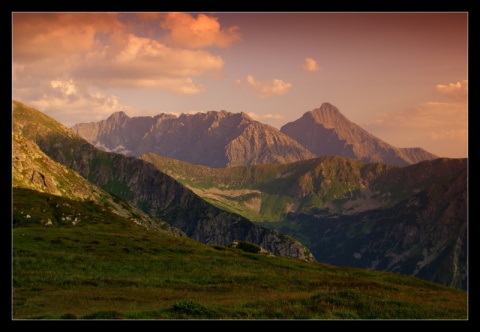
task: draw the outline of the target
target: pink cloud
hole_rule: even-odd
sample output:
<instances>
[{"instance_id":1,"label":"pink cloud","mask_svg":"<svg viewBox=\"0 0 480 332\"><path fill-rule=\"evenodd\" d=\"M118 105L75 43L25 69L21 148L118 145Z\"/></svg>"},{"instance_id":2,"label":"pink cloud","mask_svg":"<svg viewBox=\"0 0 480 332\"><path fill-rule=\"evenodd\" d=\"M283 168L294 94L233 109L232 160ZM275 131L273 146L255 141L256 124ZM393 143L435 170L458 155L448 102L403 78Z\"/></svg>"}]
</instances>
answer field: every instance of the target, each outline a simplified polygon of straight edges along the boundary
<instances>
[{"instance_id":1,"label":"pink cloud","mask_svg":"<svg viewBox=\"0 0 480 332\"><path fill-rule=\"evenodd\" d=\"M168 13L163 19L160 26L171 31L167 41L176 46L181 46L189 48L200 48L213 46L225 48L230 46L235 42L241 40L241 36L238 31L239 27L235 26L224 29L221 28L217 18L203 14L198 14L197 18L187 13Z\"/></svg>"},{"instance_id":2,"label":"pink cloud","mask_svg":"<svg viewBox=\"0 0 480 332\"><path fill-rule=\"evenodd\" d=\"M170 17L168 33L170 37L184 36L188 41L187 34L175 32L177 28L183 29L167 13L139 13L129 16L125 13L13 13L12 18L12 97L42 110L68 126L72 114L78 119L93 121L119 110L135 112L134 108L122 104L116 96L105 94L98 91L94 93L88 88L123 88L127 89L148 88L165 90L181 95L195 95L206 89L194 81L195 77L220 74L224 64L223 59L205 50L191 49L180 47L169 47L159 40L163 34L151 33L142 36L135 34L143 24L156 25ZM228 46L239 38L235 28L225 30L220 28L217 20L203 15L192 21L188 28L200 28L200 37L205 37L202 46Z\"/></svg>"},{"instance_id":3,"label":"pink cloud","mask_svg":"<svg viewBox=\"0 0 480 332\"><path fill-rule=\"evenodd\" d=\"M303 65L303 69L306 71L310 71L312 72L321 70L317 62L312 58L307 58L306 57L305 62Z\"/></svg>"},{"instance_id":4,"label":"pink cloud","mask_svg":"<svg viewBox=\"0 0 480 332\"><path fill-rule=\"evenodd\" d=\"M376 119L365 124L366 126L371 127L380 126L385 127L399 128L403 127L408 128L419 128L423 129L428 128L444 128L453 126L464 127L467 123L467 108L465 103L426 102L412 108L399 110L392 112L388 112L378 113Z\"/></svg>"},{"instance_id":5,"label":"pink cloud","mask_svg":"<svg viewBox=\"0 0 480 332\"><path fill-rule=\"evenodd\" d=\"M138 12L140 13L135 13L136 16L142 20L156 20L160 19L166 15L165 13L153 12Z\"/></svg>"},{"instance_id":6,"label":"pink cloud","mask_svg":"<svg viewBox=\"0 0 480 332\"><path fill-rule=\"evenodd\" d=\"M285 116L282 114L270 114L272 113L264 114L257 114L253 112L250 112L246 114L252 118L252 119L260 121L265 120L281 120L285 119Z\"/></svg>"},{"instance_id":7,"label":"pink cloud","mask_svg":"<svg viewBox=\"0 0 480 332\"><path fill-rule=\"evenodd\" d=\"M365 129L388 143L398 147L417 147L419 142L424 142L423 148L432 153L442 156L455 158L460 157L466 157L468 153L467 145L468 137L468 108L466 102L457 102L453 103L441 102L426 102L415 107L389 112L378 113L377 118L362 125ZM442 151L447 154L443 155L435 151Z\"/></svg>"},{"instance_id":8,"label":"pink cloud","mask_svg":"<svg viewBox=\"0 0 480 332\"><path fill-rule=\"evenodd\" d=\"M104 33L121 30L122 26L116 19L116 14L106 13L12 13L12 48L14 61L28 62L48 57L59 58L81 52L88 52L93 48L96 42L96 33Z\"/></svg>"},{"instance_id":9,"label":"pink cloud","mask_svg":"<svg viewBox=\"0 0 480 332\"><path fill-rule=\"evenodd\" d=\"M445 85L441 84L436 85L435 90L436 88L436 92L440 94L451 98L457 100L466 100L468 96L468 80L465 80L454 83L450 83Z\"/></svg>"},{"instance_id":10,"label":"pink cloud","mask_svg":"<svg viewBox=\"0 0 480 332\"><path fill-rule=\"evenodd\" d=\"M170 48L152 39L138 37L131 34L125 37L126 42L117 49L105 46L103 50L89 54L85 62L76 70L75 74L78 78L87 79L99 87L148 88L160 88L182 94L193 94L201 92L203 89L193 83L192 77L202 75L212 71L220 71L224 64L222 59L218 56L214 56L205 51L199 50L176 49Z\"/></svg>"},{"instance_id":11,"label":"pink cloud","mask_svg":"<svg viewBox=\"0 0 480 332\"><path fill-rule=\"evenodd\" d=\"M247 83L253 90L257 96L257 97L262 98L268 97L274 95L282 95L286 93L292 86L292 84L279 79L274 79L269 82L262 82L256 81L254 77L248 74L247 79ZM237 85L241 83L237 79Z\"/></svg>"},{"instance_id":12,"label":"pink cloud","mask_svg":"<svg viewBox=\"0 0 480 332\"><path fill-rule=\"evenodd\" d=\"M135 28L134 24L130 27L120 22L118 14L102 13L44 13L34 14L16 13L13 22L13 66L12 70L14 90L24 89L22 94L27 95L25 89L30 88L32 93L41 86L46 86L53 80L74 78L78 85L83 81L104 88L112 87L131 88L159 88L179 94L191 95L203 92L204 88L193 81L194 77L214 73L218 74L223 68L224 63L221 57L215 56L204 50L195 50L169 47L155 39L137 36L128 30ZM165 19L169 14L161 13L153 15L138 13L143 20Z\"/></svg>"}]
</instances>

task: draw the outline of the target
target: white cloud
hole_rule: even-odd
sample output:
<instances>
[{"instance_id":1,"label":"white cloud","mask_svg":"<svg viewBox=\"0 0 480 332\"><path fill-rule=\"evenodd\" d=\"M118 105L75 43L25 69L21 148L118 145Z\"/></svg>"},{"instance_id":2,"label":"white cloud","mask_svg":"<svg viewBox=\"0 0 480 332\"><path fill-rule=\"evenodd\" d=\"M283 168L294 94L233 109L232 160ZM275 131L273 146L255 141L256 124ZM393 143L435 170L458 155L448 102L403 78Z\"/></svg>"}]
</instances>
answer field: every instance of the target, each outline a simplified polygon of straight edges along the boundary
<instances>
[{"instance_id":1,"label":"white cloud","mask_svg":"<svg viewBox=\"0 0 480 332\"><path fill-rule=\"evenodd\" d=\"M312 72L321 70L320 69L320 68L316 61L312 58L307 58L306 57L305 62L303 65L303 69L306 71L310 71Z\"/></svg>"},{"instance_id":2,"label":"white cloud","mask_svg":"<svg viewBox=\"0 0 480 332\"><path fill-rule=\"evenodd\" d=\"M279 79L274 79L268 82L262 82L256 81L254 77L248 74L246 82L253 90L257 97L262 98L268 97L274 95L282 95L286 93L292 86L292 84ZM239 80L236 81L237 86L242 86L243 83Z\"/></svg>"},{"instance_id":3,"label":"white cloud","mask_svg":"<svg viewBox=\"0 0 480 332\"><path fill-rule=\"evenodd\" d=\"M52 81L49 88L45 88L45 92L37 98L29 100L27 104L39 110L68 127L81 122L89 122L98 121L106 118L115 112L122 111L128 114L143 114L145 113L132 107L123 105L116 96L108 95L102 93L98 91L91 91L85 87L79 86L71 79L69 80L56 80Z\"/></svg>"},{"instance_id":4,"label":"white cloud","mask_svg":"<svg viewBox=\"0 0 480 332\"><path fill-rule=\"evenodd\" d=\"M76 93L76 89L72 79L68 81L54 80L50 82L51 86L56 89L60 90L62 94L67 95L73 95Z\"/></svg>"}]
</instances>

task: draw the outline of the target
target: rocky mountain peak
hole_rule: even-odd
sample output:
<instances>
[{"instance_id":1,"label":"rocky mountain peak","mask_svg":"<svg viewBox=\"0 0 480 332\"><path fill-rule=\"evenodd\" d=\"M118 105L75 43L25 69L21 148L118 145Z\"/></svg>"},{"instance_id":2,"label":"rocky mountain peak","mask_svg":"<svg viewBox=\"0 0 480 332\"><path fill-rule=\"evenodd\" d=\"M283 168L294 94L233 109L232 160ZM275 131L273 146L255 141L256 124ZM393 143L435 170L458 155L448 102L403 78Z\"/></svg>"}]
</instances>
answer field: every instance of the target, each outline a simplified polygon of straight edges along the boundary
<instances>
[{"instance_id":1,"label":"rocky mountain peak","mask_svg":"<svg viewBox=\"0 0 480 332\"><path fill-rule=\"evenodd\" d=\"M128 115L124 112L123 111L119 111L110 115L107 120L116 120L116 121L125 119L129 119Z\"/></svg>"},{"instance_id":2,"label":"rocky mountain peak","mask_svg":"<svg viewBox=\"0 0 480 332\"><path fill-rule=\"evenodd\" d=\"M253 120L249 115L243 112L241 112L239 113L241 118L247 120Z\"/></svg>"},{"instance_id":3,"label":"rocky mountain peak","mask_svg":"<svg viewBox=\"0 0 480 332\"><path fill-rule=\"evenodd\" d=\"M281 128L280 131L293 138L317 156L337 155L365 162L377 162L395 165L403 166L421 161L437 158L438 157L422 149L406 148L397 148L379 139L348 119L340 112L338 108L329 103L323 103L321 107L305 113L302 117L295 121L288 123Z\"/></svg>"},{"instance_id":4,"label":"rocky mountain peak","mask_svg":"<svg viewBox=\"0 0 480 332\"><path fill-rule=\"evenodd\" d=\"M350 122L339 110L338 108L329 103L323 103L320 108L317 108L309 112L305 113L305 117L306 116L313 118L314 122L322 124L326 128L336 128L344 126Z\"/></svg>"},{"instance_id":5,"label":"rocky mountain peak","mask_svg":"<svg viewBox=\"0 0 480 332\"><path fill-rule=\"evenodd\" d=\"M188 115L186 116L197 117L203 120L207 119L213 121L219 120L228 119L235 122L236 120L243 121L241 120L246 120L250 122L254 122L252 121L254 120L245 113L244 112L236 113L229 112L225 110L217 111L212 111L214 110L203 113L198 113L194 115Z\"/></svg>"}]
</instances>

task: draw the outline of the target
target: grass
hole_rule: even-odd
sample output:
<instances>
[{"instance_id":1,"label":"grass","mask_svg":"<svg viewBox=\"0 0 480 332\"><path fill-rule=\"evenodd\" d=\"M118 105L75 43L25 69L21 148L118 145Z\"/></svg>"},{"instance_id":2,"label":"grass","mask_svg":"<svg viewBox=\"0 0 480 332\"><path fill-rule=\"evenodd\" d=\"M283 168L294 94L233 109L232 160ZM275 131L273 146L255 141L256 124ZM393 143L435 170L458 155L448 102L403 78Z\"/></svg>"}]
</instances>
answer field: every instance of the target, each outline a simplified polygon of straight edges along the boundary
<instances>
[{"instance_id":1,"label":"grass","mask_svg":"<svg viewBox=\"0 0 480 332\"><path fill-rule=\"evenodd\" d=\"M231 319L298 319L333 320L356 319L433 319L464 320L468 318L467 293L415 278L378 271L339 267L319 263L305 262L297 259L247 252L237 248L206 245L187 238L175 237L165 232L144 228L92 204L65 200L71 213L82 216L79 223L61 222L59 210L63 205L57 203L63 199L56 196L56 205L29 206L29 201L38 203L33 194L27 197L14 193L14 226L12 233L12 318L16 320L109 319L206 319L210 320ZM41 222L50 212L52 225L48 226Z\"/></svg>"}]
</instances>

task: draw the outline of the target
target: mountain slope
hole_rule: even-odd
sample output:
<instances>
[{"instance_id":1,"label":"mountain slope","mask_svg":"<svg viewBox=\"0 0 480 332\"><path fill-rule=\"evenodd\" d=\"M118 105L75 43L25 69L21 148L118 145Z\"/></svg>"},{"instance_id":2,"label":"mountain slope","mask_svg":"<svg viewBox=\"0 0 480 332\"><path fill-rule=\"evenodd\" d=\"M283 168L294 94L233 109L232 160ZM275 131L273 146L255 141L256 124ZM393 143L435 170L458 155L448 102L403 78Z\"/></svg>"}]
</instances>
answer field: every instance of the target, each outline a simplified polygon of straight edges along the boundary
<instances>
[{"instance_id":1,"label":"mountain slope","mask_svg":"<svg viewBox=\"0 0 480 332\"><path fill-rule=\"evenodd\" d=\"M119 319L142 320L167 319L348 319L468 319L468 293L411 277L365 269L349 268L254 252L235 247L203 244L186 237L177 237L142 227L89 201L85 202L21 188L13 188L12 262L11 318L15 320L108 320ZM49 226L41 223L48 218L53 221ZM69 216L79 217L76 223Z\"/></svg>"},{"instance_id":2,"label":"mountain slope","mask_svg":"<svg viewBox=\"0 0 480 332\"><path fill-rule=\"evenodd\" d=\"M352 213L373 206L380 206L384 204L381 198L374 200L368 189L371 179L394 166L379 164L364 164L358 161L339 157L322 157L285 164L253 165L228 168L210 168L203 166L190 164L177 160L148 153L138 158L152 163L160 170L170 175L187 186L199 195L214 204L220 204L255 221L267 220L278 221L282 219L284 214L288 212L303 212L311 210L326 209L344 214L347 209ZM359 201L354 208L349 202L341 203L341 199L348 194L358 197Z\"/></svg>"},{"instance_id":3,"label":"mountain slope","mask_svg":"<svg viewBox=\"0 0 480 332\"><path fill-rule=\"evenodd\" d=\"M135 158L99 150L57 122L38 111L16 101L12 101L13 125L19 127L23 136L35 142L46 155L67 167L74 170L84 178L103 189L120 197L132 205L140 209L152 217L167 221L169 224L182 230L190 237L204 243L226 245L238 240L252 242L275 254L295 257L311 261L315 258L302 244L288 236L274 230L255 225L247 219L235 214L221 210L208 203L167 175L154 168L151 164Z\"/></svg>"},{"instance_id":4,"label":"mountain slope","mask_svg":"<svg viewBox=\"0 0 480 332\"><path fill-rule=\"evenodd\" d=\"M438 157L420 148L397 148L381 140L354 123L350 121L334 106L328 103L323 103L320 108L304 113L302 117L281 127L280 131L285 134L293 138L317 156L335 155L342 156L369 163L376 162L403 166L415 163L424 160L430 160Z\"/></svg>"},{"instance_id":5,"label":"mountain slope","mask_svg":"<svg viewBox=\"0 0 480 332\"><path fill-rule=\"evenodd\" d=\"M439 184L457 178L467 171L467 159L440 158L403 167L374 163L366 163L343 157L321 157L285 164L240 166L231 168L211 168L192 164L150 153L140 156L140 159L150 162L160 170L172 176L212 203L231 202L239 208L235 212L242 214L250 214L252 220L272 219L273 212L269 210L275 207L278 220L287 212L310 212L314 213L320 209L331 213L350 214L376 208L390 207L430 186L435 183ZM462 190L466 191L467 180L464 178ZM254 218L251 210L257 210L258 214ZM257 200L257 207L253 206L253 199Z\"/></svg>"},{"instance_id":6,"label":"mountain slope","mask_svg":"<svg viewBox=\"0 0 480 332\"><path fill-rule=\"evenodd\" d=\"M257 165L218 169L194 165L149 153L140 157L178 180L213 204L245 216L263 225L268 225L293 236L309 247L317 259L330 264L378 269L412 275L463 289L467 288L467 182L467 159L440 158L403 167L383 164L368 164L342 157L323 157L281 165Z\"/></svg>"},{"instance_id":7,"label":"mountain slope","mask_svg":"<svg viewBox=\"0 0 480 332\"><path fill-rule=\"evenodd\" d=\"M450 176L445 176L441 181L438 175L423 179L424 183L417 186L414 194L394 205L348 215L343 214L323 215L291 214L287 217L293 226L290 233L284 227L282 231L293 235L297 233L309 234L311 240L305 240L318 259L331 264L383 270L414 276L464 290L468 290L468 200L466 187L467 181L466 167L461 166L464 161L439 159L431 162L423 162L408 167L419 166L432 168L432 173L441 173L445 166L453 170ZM420 169L401 169L410 176L394 178L395 185L389 185L387 181L399 174L396 169L379 176L374 185L390 188L388 193L404 194L396 191L408 187L412 184L398 185L397 180L403 179L403 183L416 180L423 177L426 173L416 179L413 174Z\"/></svg>"},{"instance_id":8,"label":"mountain slope","mask_svg":"<svg viewBox=\"0 0 480 332\"><path fill-rule=\"evenodd\" d=\"M206 113L200 113L189 115L183 114L178 117L171 115L161 114L154 117L138 117L130 118L123 112L114 113L108 119L95 123L85 123L73 125L72 130L96 146L107 151L114 151L130 156L137 156L149 152L185 161L190 163L214 167L228 167L240 165L279 163L284 163L311 158L315 156L298 143L275 128L253 120L244 113L235 114L224 111L217 112L211 111Z\"/></svg>"},{"instance_id":9,"label":"mountain slope","mask_svg":"<svg viewBox=\"0 0 480 332\"><path fill-rule=\"evenodd\" d=\"M43 153L35 143L23 136L21 125L15 121L12 132L12 188L30 189L39 192L67 198L83 202L88 202L99 206L117 215L128 219L132 222L139 224L151 229L163 230L173 235L187 237L183 232L163 221L150 217L142 211L131 206L124 201L103 190L82 177L75 171L53 160ZM44 218L43 224L57 222L54 218ZM77 221L77 216L71 216L73 221Z\"/></svg>"}]
</instances>

